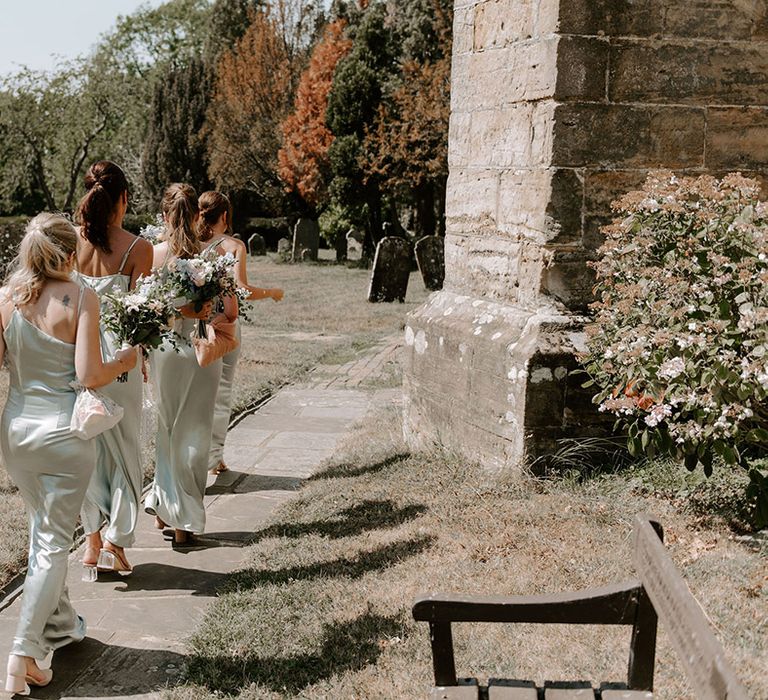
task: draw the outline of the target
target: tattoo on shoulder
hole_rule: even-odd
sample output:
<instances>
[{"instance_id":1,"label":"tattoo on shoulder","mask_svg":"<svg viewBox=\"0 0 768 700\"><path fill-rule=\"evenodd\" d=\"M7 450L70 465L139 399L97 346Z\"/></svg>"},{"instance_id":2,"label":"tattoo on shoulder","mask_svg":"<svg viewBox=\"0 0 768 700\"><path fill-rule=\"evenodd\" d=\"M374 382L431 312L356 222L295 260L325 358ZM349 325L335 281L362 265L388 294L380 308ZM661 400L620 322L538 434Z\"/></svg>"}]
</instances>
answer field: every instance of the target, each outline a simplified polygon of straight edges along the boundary
<instances>
[{"instance_id":1,"label":"tattoo on shoulder","mask_svg":"<svg viewBox=\"0 0 768 700\"><path fill-rule=\"evenodd\" d=\"M67 307L69 306L71 300L69 295L67 294L66 293L62 300L63 305Z\"/></svg>"}]
</instances>

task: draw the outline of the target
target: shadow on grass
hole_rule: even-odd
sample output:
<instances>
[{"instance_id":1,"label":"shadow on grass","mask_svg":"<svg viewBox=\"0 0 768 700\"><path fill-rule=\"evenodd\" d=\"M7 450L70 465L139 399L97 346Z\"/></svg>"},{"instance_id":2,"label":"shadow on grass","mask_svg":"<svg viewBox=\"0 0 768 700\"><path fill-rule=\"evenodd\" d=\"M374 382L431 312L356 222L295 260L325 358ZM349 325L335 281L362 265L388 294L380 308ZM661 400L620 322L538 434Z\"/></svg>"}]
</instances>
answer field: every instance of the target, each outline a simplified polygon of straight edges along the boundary
<instances>
[{"instance_id":1,"label":"shadow on grass","mask_svg":"<svg viewBox=\"0 0 768 700\"><path fill-rule=\"evenodd\" d=\"M366 531L397 526L416 518L427 510L426 506L413 504L401 507L389 500L367 500L343 510L331 517L306 523L275 524L255 534L253 542L272 537L296 538L312 534L334 538L339 538L358 535Z\"/></svg>"},{"instance_id":2,"label":"shadow on grass","mask_svg":"<svg viewBox=\"0 0 768 700\"><path fill-rule=\"evenodd\" d=\"M310 477L309 481L325 480L337 478L345 478L377 473L393 465L399 464L410 457L410 453L398 453L376 463L360 466L343 463L332 466Z\"/></svg>"},{"instance_id":3,"label":"shadow on grass","mask_svg":"<svg viewBox=\"0 0 768 700\"><path fill-rule=\"evenodd\" d=\"M296 693L307 687L341 673L361 669L377 660L382 650L382 642L399 633L402 627L402 620L397 617L386 617L369 612L351 621L329 623L323 626L321 642L315 653L298 653L289 657L240 657L195 655L189 660L187 674L190 681L214 690L234 693L253 684L266 687L275 692Z\"/></svg>"},{"instance_id":4,"label":"shadow on grass","mask_svg":"<svg viewBox=\"0 0 768 700\"><path fill-rule=\"evenodd\" d=\"M323 579L340 577L359 578L367 573L385 569L395 565L407 558L418 555L433 545L436 539L432 536L422 536L379 547L371 551L361 552L357 556L274 570L264 569L251 569L235 573L228 582L227 588L241 590L272 584L282 584L297 580Z\"/></svg>"}]
</instances>

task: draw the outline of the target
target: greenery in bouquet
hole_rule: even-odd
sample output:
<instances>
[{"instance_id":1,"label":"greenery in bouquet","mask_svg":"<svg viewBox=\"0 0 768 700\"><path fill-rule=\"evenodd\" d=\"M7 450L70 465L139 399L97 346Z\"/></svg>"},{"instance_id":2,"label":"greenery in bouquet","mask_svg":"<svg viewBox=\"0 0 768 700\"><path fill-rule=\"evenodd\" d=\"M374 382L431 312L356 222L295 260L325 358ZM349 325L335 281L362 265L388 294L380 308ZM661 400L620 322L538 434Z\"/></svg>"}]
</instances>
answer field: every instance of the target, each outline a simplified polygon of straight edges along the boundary
<instances>
[{"instance_id":1,"label":"greenery in bouquet","mask_svg":"<svg viewBox=\"0 0 768 700\"><path fill-rule=\"evenodd\" d=\"M161 348L164 341L168 340L175 346L175 339L171 329L171 323L176 312L173 303L173 289L157 275L139 278L136 289L126 292L116 288L104 296L101 318L105 328L114 334L124 346L140 346L145 355L150 349ZM125 381L128 375L124 374L119 377L119 381Z\"/></svg>"},{"instance_id":2,"label":"greenery in bouquet","mask_svg":"<svg viewBox=\"0 0 768 700\"><path fill-rule=\"evenodd\" d=\"M690 470L700 464L709 476L716 458L727 464L748 467L751 480L749 495L756 504L756 523L768 523L768 479L752 460L768 447L768 205L758 201L759 183L733 173L719 180L707 175L694 179L660 172L651 174L641 191L629 193L613 204L619 218L604 230L606 239L594 268L597 276L594 320L587 328L587 351L582 360L598 392L593 399L601 409L617 416L617 426L626 430L631 454L668 454L682 459Z\"/></svg>"}]
</instances>

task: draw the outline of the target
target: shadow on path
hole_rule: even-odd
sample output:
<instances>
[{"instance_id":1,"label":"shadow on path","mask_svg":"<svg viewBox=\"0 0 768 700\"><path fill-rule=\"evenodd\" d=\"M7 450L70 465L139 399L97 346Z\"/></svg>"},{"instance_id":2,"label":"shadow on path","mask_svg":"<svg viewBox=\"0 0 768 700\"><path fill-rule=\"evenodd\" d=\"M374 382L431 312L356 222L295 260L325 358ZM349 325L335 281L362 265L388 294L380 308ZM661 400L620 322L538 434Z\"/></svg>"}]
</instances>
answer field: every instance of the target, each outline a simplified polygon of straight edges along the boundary
<instances>
[{"instance_id":1,"label":"shadow on path","mask_svg":"<svg viewBox=\"0 0 768 700\"><path fill-rule=\"evenodd\" d=\"M405 559L419 554L432 546L436 539L432 536L422 536L379 547L371 551L362 552L354 557L319 562L307 565L274 570L264 569L250 569L233 574L227 584L228 589L242 590L270 584L282 584L297 580L306 580L320 578L348 577L354 579L359 578L367 573L385 569L395 565Z\"/></svg>"},{"instance_id":2,"label":"shadow on path","mask_svg":"<svg viewBox=\"0 0 768 700\"><path fill-rule=\"evenodd\" d=\"M65 647L56 652L53 663L54 679L50 685L44 688L33 688L30 697L45 700L57 700L62 697L123 697L153 693L181 682L181 671L187 657L171 651L138 649L104 643L87 636L82 642Z\"/></svg>"},{"instance_id":3,"label":"shadow on path","mask_svg":"<svg viewBox=\"0 0 768 700\"><path fill-rule=\"evenodd\" d=\"M297 491L305 480L298 477L289 477L269 475L250 474L228 470L217 477L216 481L208 487L204 494L208 496L226 494L240 494L270 491Z\"/></svg>"},{"instance_id":4,"label":"shadow on path","mask_svg":"<svg viewBox=\"0 0 768 700\"><path fill-rule=\"evenodd\" d=\"M410 457L410 453L398 453L375 463L362 466L353 465L346 463L333 465L309 477L308 481L325 480L339 478L355 477L364 475L377 473L393 465L399 464Z\"/></svg>"},{"instance_id":5,"label":"shadow on path","mask_svg":"<svg viewBox=\"0 0 768 700\"><path fill-rule=\"evenodd\" d=\"M367 500L343 510L336 514L327 518L306 523L276 524L260 531L254 535L254 542L270 537L280 537L295 538L311 534L336 538L359 535L364 532L389 527L395 527L416 518L426 512L426 506L413 504L401 507L389 500Z\"/></svg>"},{"instance_id":6,"label":"shadow on path","mask_svg":"<svg viewBox=\"0 0 768 700\"><path fill-rule=\"evenodd\" d=\"M123 592L183 590L189 591L192 596L210 596L219 591L221 586L230 578L232 574L207 571L158 563L143 563L135 566L132 575L123 579L125 587L117 590Z\"/></svg>"},{"instance_id":7,"label":"shadow on path","mask_svg":"<svg viewBox=\"0 0 768 700\"><path fill-rule=\"evenodd\" d=\"M276 692L297 693L303 689L320 681L351 670L357 670L375 662L381 653L383 641L400 633L403 621L396 617L386 617L369 612L351 621L329 623L323 626L321 642L316 653L297 653L289 657L260 657L248 656L235 658L224 656L194 656L189 659L189 672L190 680L213 690L235 693L253 683L267 687Z\"/></svg>"}]
</instances>

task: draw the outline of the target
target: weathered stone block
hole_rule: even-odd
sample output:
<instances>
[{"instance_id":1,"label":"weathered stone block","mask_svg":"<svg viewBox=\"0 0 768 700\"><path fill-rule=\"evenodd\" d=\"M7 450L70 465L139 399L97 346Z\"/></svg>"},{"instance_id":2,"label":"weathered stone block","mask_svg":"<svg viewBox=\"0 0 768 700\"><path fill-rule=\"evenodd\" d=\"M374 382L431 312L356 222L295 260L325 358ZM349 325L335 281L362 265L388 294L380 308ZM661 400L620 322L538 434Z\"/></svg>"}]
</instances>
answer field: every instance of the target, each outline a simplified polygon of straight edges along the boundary
<instances>
[{"instance_id":1,"label":"weathered stone block","mask_svg":"<svg viewBox=\"0 0 768 700\"><path fill-rule=\"evenodd\" d=\"M705 124L704 109L673 107L641 107L625 105L565 104L556 108L552 164L559 167L590 167L603 168L611 166L649 168L703 168Z\"/></svg>"},{"instance_id":2,"label":"weathered stone block","mask_svg":"<svg viewBox=\"0 0 768 700\"><path fill-rule=\"evenodd\" d=\"M573 311L584 312L593 298L592 291L595 281L593 271L587 266L588 254L581 245L571 246L546 247L546 262L542 269L541 282L541 292L559 301L567 308Z\"/></svg>"},{"instance_id":3,"label":"weathered stone block","mask_svg":"<svg viewBox=\"0 0 768 700\"><path fill-rule=\"evenodd\" d=\"M623 40L618 42L612 42L610 52L609 99L613 102L673 103L747 105L763 105L768 103L765 77L768 72L768 44L719 44L663 43L656 41Z\"/></svg>"},{"instance_id":4,"label":"weathered stone block","mask_svg":"<svg viewBox=\"0 0 768 700\"><path fill-rule=\"evenodd\" d=\"M469 139L469 164L474 167L489 166L495 168L525 167L530 161L530 154L532 135L532 127L534 107L528 103L521 103L494 110L476 111L472 113L469 131L464 137Z\"/></svg>"},{"instance_id":5,"label":"weathered stone block","mask_svg":"<svg viewBox=\"0 0 768 700\"><path fill-rule=\"evenodd\" d=\"M708 110L706 166L712 170L753 169L764 168L768 162L768 108L713 108Z\"/></svg>"},{"instance_id":6,"label":"weathered stone block","mask_svg":"<svg viewBox=\"0 0 768 700\"><path fill-rule=\"evenodd\" d=\"M473 231L478 232L483 230L496 231L496 198L499 185L499 174L496 170L466 168L451 171L449 175L446 206L446 223L447 231L465 234Z\"/></svg>"},{"instance_id":7,"label":"weathered stone block","mask_svg":"<svg viewBox=\"0 0 768 700\"><path fill-rule=\"evenodd\" d=\"M490 0L476 6L474 14L474 26L473 47L474 51L480 51L505 47L513 43L528 39L533 35L537 4L536 0Z\"/></svg>"},{"instance_id":8,"label":"weathered stone block","mask_svg":"<svg viewBox=\"0 0 768 700\"><path fill-rule=\"evenodd\" d=\"M764 0L690 0L684 3L677 0L570 0L560 3L559 31L564 34L608 35L626 37L654 37L694 39L747 40L764 38L768 33L768 6Z\"/></svg>"},{"instance_id":9,"label":"weathered stone block","mask_svg":"<svg viewBox=\"0 0 768 700\"><path fill-rule=\"evenodd\" d=\"M593 37L580 37L570 36L561 38L558 45L557 76L555 95L559 101L604 101L606 97L606 76L608 71L609 51L608 39Z\"/></svg>"}]
</instances>

